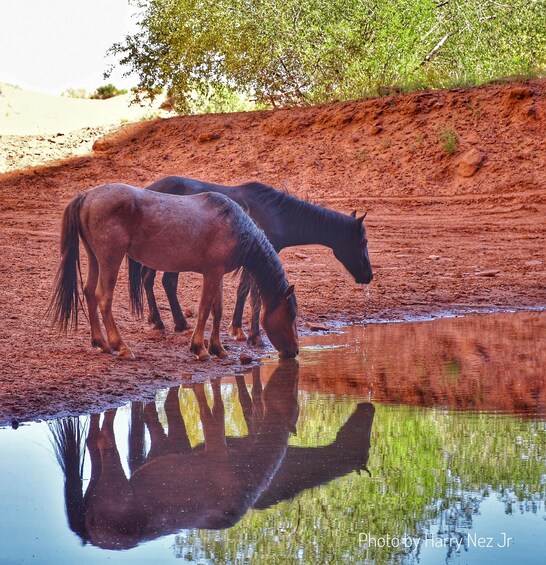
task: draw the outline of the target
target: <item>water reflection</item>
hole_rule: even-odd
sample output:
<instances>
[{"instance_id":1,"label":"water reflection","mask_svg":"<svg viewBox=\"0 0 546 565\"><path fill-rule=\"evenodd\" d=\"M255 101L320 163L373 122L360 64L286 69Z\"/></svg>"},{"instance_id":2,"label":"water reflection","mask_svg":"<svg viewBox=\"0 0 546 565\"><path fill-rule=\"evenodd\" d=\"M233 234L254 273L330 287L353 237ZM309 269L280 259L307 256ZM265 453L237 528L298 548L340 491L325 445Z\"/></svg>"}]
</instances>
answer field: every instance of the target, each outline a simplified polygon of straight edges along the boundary
<instances>
[{"instance_id":1,"label":"water reflection","mask_svg":"<svg viewBox=\"0 0 546 565\"><path fill-rule=\"evenodd\" d=\"M37 423L0 431L1 560L11 563L38 561L42 563L163 562L176 558L202 563L480 563L543 563L546 481L545 364L546 313L523 313L515 315L480 316L413 324L395 324L348 328L343 334L306 338L298 363L268 361L251 374L200 385L184 386L157 393L156 402L123 406L114 411L47 424ZM53 436L60 466L53 457L50 441ZM482 547L491 537L495 547ZM514 540L501 548L505 536Z\"/></svg>"},{"instance_id":2,"label":"water reflection","mask_svg":"<svg viewBox=\"0 0 546 565\"><path fill-rule=\"evenodd\" d=\"M297 361L282 359L263 388L259 367L253 370L251 393L242 376L236 378L237 394L248 433L241 437L226 437L226 415L219 378L212 382L212 407L208 403L204 384L186 385L196 400L204 442L193 447L189 439L179 397L180 386L168 390L163 408L166 416L167 432L163 426L156 403L133 403L127 444L129 475L125 473L119 451L114 426L117 410L108 410L101 419L99 414L91 414L87 430L79 419L68 418L57 421L50 426L59 463L65 475L65 502L69 527L86 543L108 549L128 549L144 541L192 528L215 530L232 527L253 507L264 508L293 497L302 491L325 483L355 470L366 469L374 410L370 403L360 403L330 445L314 448L288 447L289 434L296 432L299 410L297 394L299 369ZM82 478L85 435L91 466L89 483L84 493ZM146 450L145 429L149 433L150 445Z\"/></svg>"},{"instance_id":3,"label":"water reflection","mask_svg":"<svg viewBox=\"0 0 546 565\"><path fill-rule=\"evenodd\" d=\"M345 328L343 333L318 336L302 340L300 359L305 365L302 369L301 388L339 395L351 395L372 398L376 401L418 406L441 407L459 410L499 411L529 417L546 417L546 346L546 313L542 311L470 316L411 323L375 324ZM323 345L329 349L316 348Z\"/></svg>"}]
</instances>

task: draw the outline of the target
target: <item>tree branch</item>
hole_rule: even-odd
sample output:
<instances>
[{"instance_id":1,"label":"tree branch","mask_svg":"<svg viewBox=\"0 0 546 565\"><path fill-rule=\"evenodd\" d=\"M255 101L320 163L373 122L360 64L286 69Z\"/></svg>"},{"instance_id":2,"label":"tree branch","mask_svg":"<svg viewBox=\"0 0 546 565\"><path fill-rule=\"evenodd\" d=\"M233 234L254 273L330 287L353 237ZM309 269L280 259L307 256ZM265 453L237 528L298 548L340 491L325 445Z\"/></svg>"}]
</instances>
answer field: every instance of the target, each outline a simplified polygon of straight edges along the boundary
<instances>
[{"instance_id":1,"label":"tree branch","mask_svg":"<svg viewBox=\"0 0 546 565\"><path fill-rule=\"evenodd\" d=\"M423 66L426 62L430 61L438 52L447 40L454 33L449 33L440 39L440 40L436 45L424 58L420 63L419 66Z\"/></svg>"}]
</instances>

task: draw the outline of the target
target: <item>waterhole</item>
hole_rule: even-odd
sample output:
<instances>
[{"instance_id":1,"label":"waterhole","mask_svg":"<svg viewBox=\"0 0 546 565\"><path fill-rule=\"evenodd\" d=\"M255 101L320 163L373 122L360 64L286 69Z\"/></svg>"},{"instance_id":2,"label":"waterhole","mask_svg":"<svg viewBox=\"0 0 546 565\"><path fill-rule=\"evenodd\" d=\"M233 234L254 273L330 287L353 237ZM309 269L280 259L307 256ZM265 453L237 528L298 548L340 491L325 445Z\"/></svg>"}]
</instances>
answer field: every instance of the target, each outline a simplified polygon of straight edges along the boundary
<instances>
[{"instance_id":1,"label":"waterhole","mask_svg":"<svg viewBox=\"0 0 546 565\"><path fill-rule=\"evenodd\" d=\"M413 323L377 324L344 328L332 335L304 337L298 362L271 360L243 375L225 377L201 385L184 381L170 390L159 390L153 403L134 402L106 412L0 429L0 563L196 562L200 563L542 563L545 548L546 436L545 337L546 315L543 311L470 316Z\"/></svg>"}]
</instances>

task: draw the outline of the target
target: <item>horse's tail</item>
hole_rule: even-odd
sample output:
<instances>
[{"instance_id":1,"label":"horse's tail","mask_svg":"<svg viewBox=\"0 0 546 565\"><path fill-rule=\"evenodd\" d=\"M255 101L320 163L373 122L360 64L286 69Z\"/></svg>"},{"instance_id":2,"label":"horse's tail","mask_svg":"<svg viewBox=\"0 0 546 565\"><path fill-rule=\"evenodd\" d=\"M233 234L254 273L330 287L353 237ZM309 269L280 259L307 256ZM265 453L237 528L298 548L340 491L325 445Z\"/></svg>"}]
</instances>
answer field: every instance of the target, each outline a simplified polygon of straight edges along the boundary
<instances>
[{"instance_id":1,"label":"horse's tail","mask_svg":"<svg viewBox=\"0 0 546 565\"><path fill-rule=\"evenodd\" d=\"M80 301L78 289L78 279L81 279L81 274L79 254L80 217L81 208L85 199L85 194L78 194L68 205L64 212L61 233L61 261L56 275L54 292L46 315L51 316L53 325L66 332L69 326L76 328L78 321L78 308Z\"/></svg>"},{"instance_id":2,"label":"horse's tail","mask_svg":"<svg viewBox=\"0 0 546 565\"><path fill-rule=\"evenodd\" d=\"M64 485L66 514L70 529L76 533L85 543L88 539L85 526L83 487L83 467L85 451L85 436L87 425L81 422L78 417L67 417L48 424L51 434L51 440L57 460L63 472L65 481Z\"/></svg>"},{"instance_id":3,"label":"horse's tail","mask_svg":"<svg viewBox=\"0 0 546 565\"><path fill-rule=\"evenodd\" d=\"M139 317L143 316L143 298L142 269L142 265L131 257L127 256L129 268L129 293L131 309L133 314Z\"/></svg>"}]
</instances>

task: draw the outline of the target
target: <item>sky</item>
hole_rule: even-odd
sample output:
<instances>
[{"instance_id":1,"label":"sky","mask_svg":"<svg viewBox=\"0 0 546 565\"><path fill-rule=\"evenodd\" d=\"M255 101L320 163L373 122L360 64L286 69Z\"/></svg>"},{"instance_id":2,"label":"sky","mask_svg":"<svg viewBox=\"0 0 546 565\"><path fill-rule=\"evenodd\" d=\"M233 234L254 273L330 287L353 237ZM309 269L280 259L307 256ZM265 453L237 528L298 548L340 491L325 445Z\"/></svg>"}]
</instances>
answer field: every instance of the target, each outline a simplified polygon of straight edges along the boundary
<instances>
[{"instance_id":1,"label":"sky","mask_svg":"<svg viewBox=\"0 0 546 565\"><path fill-rule=\"evenodd\" d=\"M134 33L137 29L133 15L137 9L126 0L0 0L0 82L17 85L34 91L58 95L69 88L84 89L92 93L98 86L111 82L118 88L129 88L138 82L136 77L122 79L123 68L118 66L110 79L104 80L102 74L116 59L106 56L106 52L113 43L120 41L129 33Z\"/></svg>"}]
</instances>

